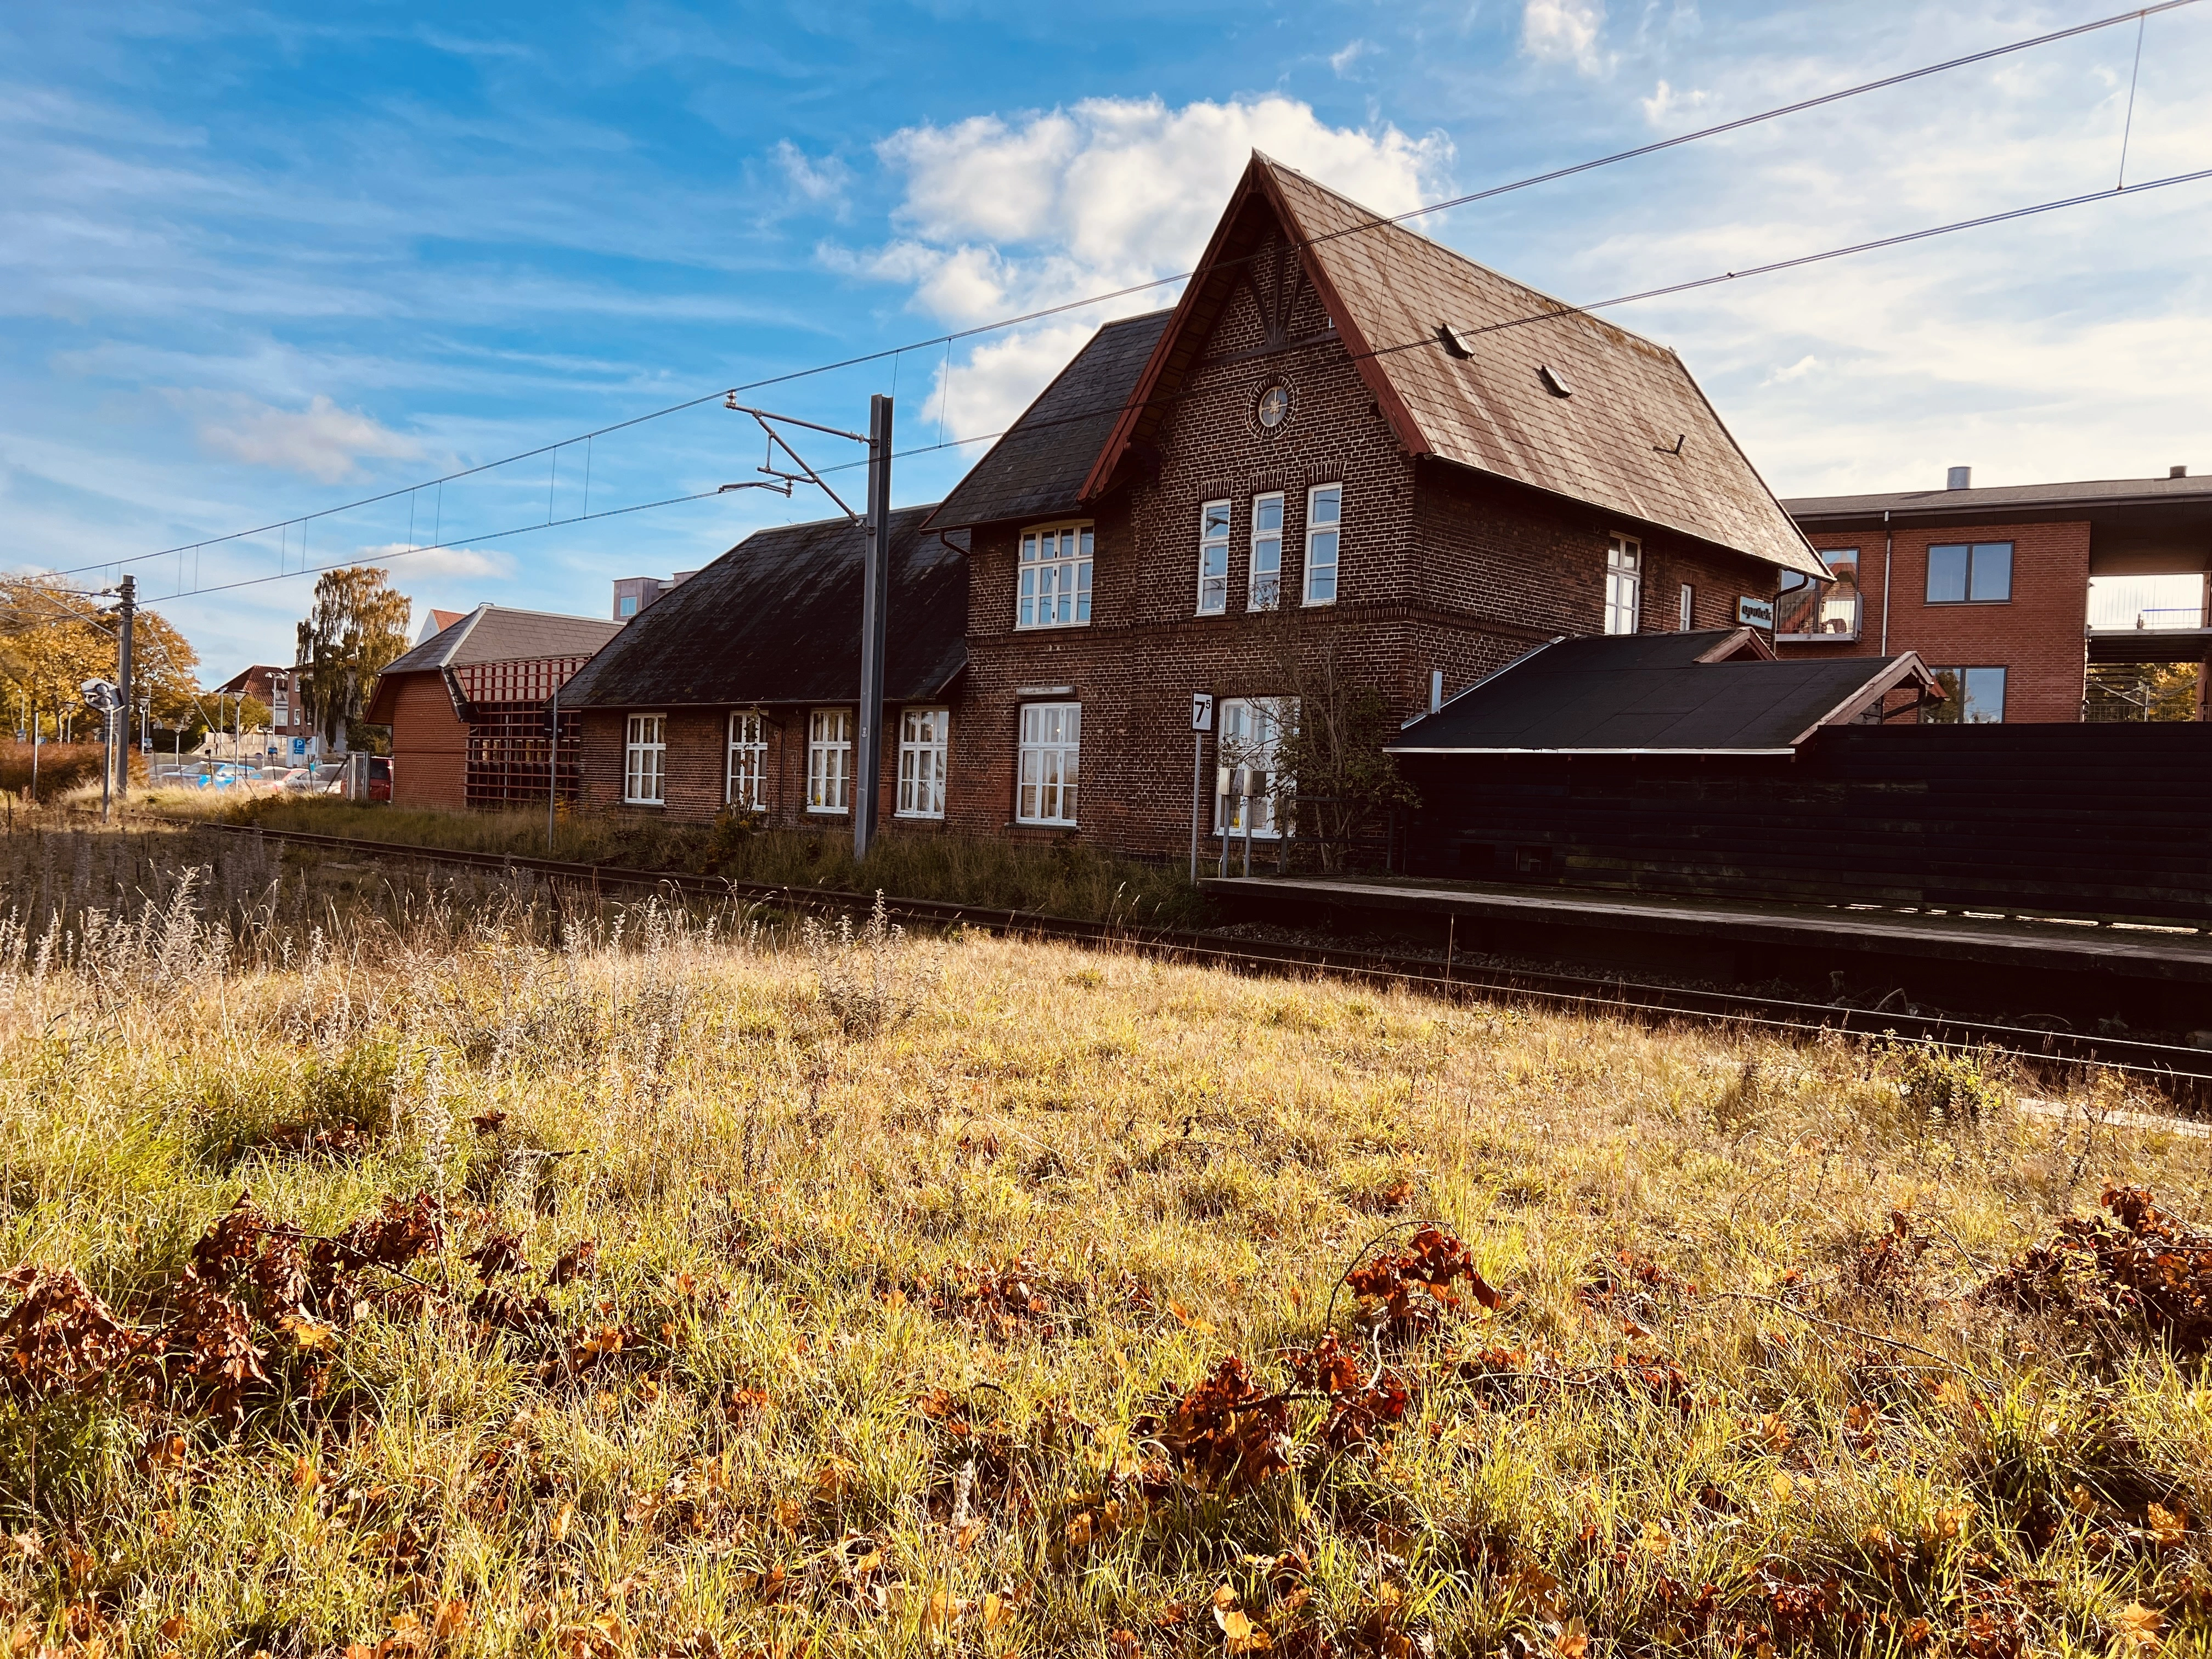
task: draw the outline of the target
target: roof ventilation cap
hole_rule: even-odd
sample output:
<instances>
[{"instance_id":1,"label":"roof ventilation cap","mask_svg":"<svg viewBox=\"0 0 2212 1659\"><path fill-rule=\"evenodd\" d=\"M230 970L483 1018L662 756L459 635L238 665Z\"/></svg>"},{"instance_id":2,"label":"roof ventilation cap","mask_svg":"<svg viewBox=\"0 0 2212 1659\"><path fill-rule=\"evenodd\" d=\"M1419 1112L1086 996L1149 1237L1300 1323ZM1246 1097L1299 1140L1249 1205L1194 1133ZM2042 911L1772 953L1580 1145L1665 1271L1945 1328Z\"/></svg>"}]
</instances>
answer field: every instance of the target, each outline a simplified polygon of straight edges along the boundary
<instances>
[{"instance_id":1,"label":"roof ventilation cap","mask_svg":"<svg viewBox=\"0 0 2212 1659\"><path fill-rule=\"evenodd\" d=\"M1436 337L1449 356L1460 360L1468 360L1473 355L1471 340L1447 321L1437 325Z\"/></svg>"},{"instance_id":2,"label":"roof ventilation cap","mask_svg":"<svg viewBox=\"0 0 2212 1659\"><path fill-rule=\"evenodd\" d=\"M2185 478L2188 475L2188 467L2185 465L2170 466L2168 477L2174 479Z\"/></svg>"},{"instance_id":3,"label":"roof ventilation cap","mask_svg":"<svg viewBox=\"0 0 2212 1659\"><path fill-rule=\"evenodd\" d=\"M1970 466L1953 466L1948 470L1947 489L1966 489L1971 488L1972 470Z\"/></svg>"},{"instance_id":4,"label":"roof ventilation cap","mask_svg":"<svg viewBox=\"0 0 2212 1659\"><path fill-rule=\"evenodd\" d=\"M1547 365L1540 365L1538 373L1547 390L1555 396L1561 398L1572 397L1572 389L1559 373Z\"/></svg>"}]
</instances>

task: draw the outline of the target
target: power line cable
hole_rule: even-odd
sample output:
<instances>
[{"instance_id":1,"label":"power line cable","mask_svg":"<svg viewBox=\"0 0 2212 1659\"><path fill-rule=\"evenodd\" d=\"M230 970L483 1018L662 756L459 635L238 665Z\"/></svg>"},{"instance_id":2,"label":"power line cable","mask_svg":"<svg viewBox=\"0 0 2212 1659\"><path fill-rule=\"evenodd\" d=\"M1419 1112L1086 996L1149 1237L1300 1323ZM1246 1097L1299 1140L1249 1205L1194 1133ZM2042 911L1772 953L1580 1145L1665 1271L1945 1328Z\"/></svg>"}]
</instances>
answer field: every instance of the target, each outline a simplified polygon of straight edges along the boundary
<instances>
[{"instance_id":1,"label":"power line cable","mask_svg":"<svg viewBox=\"0 0 2212 1659\"><path fill-rule=\"evenodd\" d=\"M1932 238L2182 184L2212 179L2212 167L2156 179L2120 190L2100 190L1678 283L1577 306L1559 301L1552 309L1455 331L1461 339L1586 315L1596 311L1928 240ZM422 552L451 550L555 527L713 498L724 493L718 488L551 522L536 520L502 530L381 556L391 562ZM355 560L181 590L147 602L167 604L179 599L238 589L348 568ZM1119 413L1128 407L1126 399L1029 422L1032 431ZM1346 354L1355 362L1425 347L1443 348L1433 335ZM895 459L908 458L1004 437L1003 431L964 436L898 451ZM1148 400L1147 407L1228 393L1218 390L1202 393L1173 393ZM866 465L862 459L818 469L826 474Z\"/></svg>"},{"instance_id":2,"label":"power line cable","mask_svg":"<svg viewBox=\"0 0 2212 1659\"><path fill-rule=\"evenodd\" d=\"M65 575L101 570L198 551L375 505L514 464L735 395L901 356L906 352L945 345L1111 301L1185 281L1194 273L1186 270L911 342L723 388L498 459L343 504L245 530L120 559L59 570ZM2158 13L2197 3L2197 0L2162 2L1831 92L1665 139L1384 216L1373 217L1299 242L1300 248L1390 226L1663 151L1846 100L2089 33ZM342 566L304 567L279 575L305 574ZM253 585L258 578L193 592ZM649 504L667 505L695 496ZM580 522L588 514L562 523Z\"/></svg>"}]
</instances>

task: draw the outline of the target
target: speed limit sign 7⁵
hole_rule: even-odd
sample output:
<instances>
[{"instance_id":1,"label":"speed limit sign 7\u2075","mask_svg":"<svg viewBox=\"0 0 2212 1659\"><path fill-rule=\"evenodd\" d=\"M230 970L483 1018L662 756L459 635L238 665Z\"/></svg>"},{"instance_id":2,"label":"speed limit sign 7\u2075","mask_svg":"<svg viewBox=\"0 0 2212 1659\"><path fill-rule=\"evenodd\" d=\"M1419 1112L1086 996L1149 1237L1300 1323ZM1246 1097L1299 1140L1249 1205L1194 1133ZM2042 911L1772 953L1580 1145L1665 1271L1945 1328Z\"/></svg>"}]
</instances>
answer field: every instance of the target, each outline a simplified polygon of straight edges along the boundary
<instances>
[{"instance_id":1,"label":"speed limit sign 7\u2075","mask_svg":"<svg viewBox=\"0 0 2212 1659\"><path fill-rule=\"evenodd\" d=\"M1192 696L1191 718L1191 729L1194 732L1202 732L1212 730L1214 703L1212 694L1194 693Z\"/></svg>"}]
</instances>

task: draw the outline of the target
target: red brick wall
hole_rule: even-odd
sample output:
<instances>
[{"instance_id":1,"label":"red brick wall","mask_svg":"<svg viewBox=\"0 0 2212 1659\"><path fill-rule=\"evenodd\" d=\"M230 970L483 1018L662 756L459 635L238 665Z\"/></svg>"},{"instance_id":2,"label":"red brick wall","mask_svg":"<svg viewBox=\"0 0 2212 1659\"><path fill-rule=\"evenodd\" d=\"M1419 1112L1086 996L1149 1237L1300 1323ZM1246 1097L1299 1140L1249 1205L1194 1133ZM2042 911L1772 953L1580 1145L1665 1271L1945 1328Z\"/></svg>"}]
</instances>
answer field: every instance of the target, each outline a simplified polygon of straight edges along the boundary
<instances>
[{"instance_id":1,"label":"red brick wall","mask_svg":"<svg viewBox=\"0 0 2212 1659\"><path fill-rule=\"evenodd\" d=\"M441 674L427 671L398 677L392 717L392 805L398 806L459 810L465 807L467 728L456 712Z\"/></svg>"},{"instance_id":2,"label":"red brick wall","mask_svg":"<svg viewBox=\"0 0 2212 1659\"><path fill-rule=\"evenodd\" d=\"M2007 670L2004 717L2008 722L2078 722L2083 693L2090 534L2087 522L2063 521L2042 524L1895 530L1889 568L1887 650L1891 655L1914 650L1932 667L2002 666ZM1933 544L2002 541L2014 544L2012 597L2008 603L1927 604L1927 549ZM1883 647L1884 541L1881 531L1857 532L1810 532L1808 538L1821 550L1857 548L1865 601L1860 637L1853 643L1790 645L1780 647L1787 656L1879 655Z\"/></svg>"}]
</instances>

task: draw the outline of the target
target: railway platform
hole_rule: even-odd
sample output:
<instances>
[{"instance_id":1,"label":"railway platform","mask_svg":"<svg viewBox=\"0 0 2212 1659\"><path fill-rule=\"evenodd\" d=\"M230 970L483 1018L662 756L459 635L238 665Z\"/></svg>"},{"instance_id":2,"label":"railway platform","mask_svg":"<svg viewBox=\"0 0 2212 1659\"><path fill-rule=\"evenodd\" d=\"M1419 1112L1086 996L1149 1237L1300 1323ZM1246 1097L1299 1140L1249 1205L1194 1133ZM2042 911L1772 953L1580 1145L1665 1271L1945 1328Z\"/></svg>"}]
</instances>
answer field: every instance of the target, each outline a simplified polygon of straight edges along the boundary
<instances>
[{"instance_id":1,"label":"railway platform","mask_svg":"<svg viewBox=\"0 0 2212 1659\"><path fill-rule=\"evenodd\" d=\"M2212 930L2029 914L1843 903L1817 905L1396 878L1266 877L1206 878L1200 884L1232 920L1346 936L1380 936L1472 962L1495 957L1737 985L1783 982L1820 1000L1840 997L1863 1007L1887 996L1965 1013L2061 1019L2081 1028L2115 1020L2125 1028L2186 1032L2212 1030Z\"/></svg>"}]
</instances>

